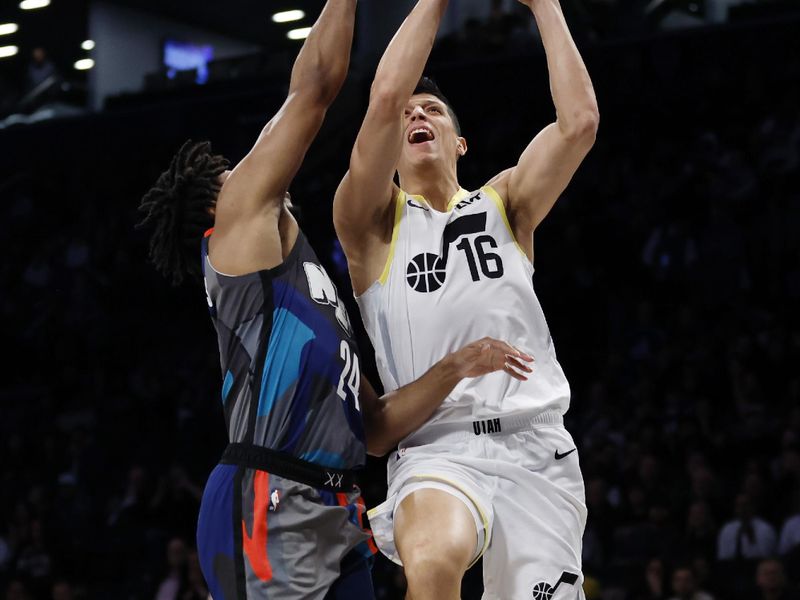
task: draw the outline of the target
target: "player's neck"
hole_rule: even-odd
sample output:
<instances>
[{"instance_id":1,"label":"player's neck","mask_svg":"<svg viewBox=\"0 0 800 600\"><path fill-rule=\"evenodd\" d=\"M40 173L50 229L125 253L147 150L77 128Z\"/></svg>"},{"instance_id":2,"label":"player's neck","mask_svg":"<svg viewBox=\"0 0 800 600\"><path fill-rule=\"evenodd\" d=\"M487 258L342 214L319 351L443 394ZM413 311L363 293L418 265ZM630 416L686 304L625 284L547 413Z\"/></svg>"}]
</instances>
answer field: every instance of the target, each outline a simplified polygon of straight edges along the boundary
<instances>
[{"instance_id":1,"label":"player's neck","mask_svg":"<svg viewBox=\"0 0 800 600\"><path fill-rule=\"evenodd\" d=\"M430 172L426 170L418 170L412 173L407 173L400 176L400 186L407 194L423 196L431 207L441 212L445 212L450 201L460 188L455 171L441 172Z\"/></svg>"}]
</instances>

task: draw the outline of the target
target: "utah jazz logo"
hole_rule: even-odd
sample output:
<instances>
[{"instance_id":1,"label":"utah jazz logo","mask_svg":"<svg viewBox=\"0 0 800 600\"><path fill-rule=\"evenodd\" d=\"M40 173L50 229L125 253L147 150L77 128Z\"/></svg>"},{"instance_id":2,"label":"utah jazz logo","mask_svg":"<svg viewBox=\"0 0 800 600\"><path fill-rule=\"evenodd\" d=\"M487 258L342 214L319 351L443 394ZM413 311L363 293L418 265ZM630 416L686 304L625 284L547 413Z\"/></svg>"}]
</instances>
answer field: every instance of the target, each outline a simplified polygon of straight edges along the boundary
<instances>
[{"instance_id":1,"label":"utah jazz logo","mask_svg":"<svg viewBox=\"0 0 800 600\"><path fill-rule=\"evenodd\" d=\"M314 263L309 262L305 262L303 266L307 277L311 298L318 304L334 306L337 320L346 333L353 335L352 329L345 306L339 300L337 290L324 268Z\"/></svg>"},{"instance_id":2,"label":"utah jazz logo","mask_svg":"<svg viewBox=\"0 0 800 600\"><path fill-rule=\"evenodd\" d=\"M462 216L449 223L444 229L441 254L423 253L416 256L408 263L406 274L408 283L415 291L424 293L437 291L444 285L451 244L457 241L460 237L486 231L487 213L482 213ZM472 280L478 282L482 273L485 278L495 279L501 277L504 273L502 258L488 249L497 248L497 243L494 238L488 235L482 235L473 239L465 238L455 248L465 253Z\"/></svg>"},{"instance_id":3,"label":"utah jazz logo","mask_svg":"<svg viewBox=\"0 0 800 600\"><path fill-rule=\"evenodd\" d=\"M550 600L553 596L557 588L563 583L573 586L578 579L578 575L573 573L563 572L560 579L552 586L545 582L537 583L534 587L532 592L534 600Z\"/></svg>"}]
</instances>

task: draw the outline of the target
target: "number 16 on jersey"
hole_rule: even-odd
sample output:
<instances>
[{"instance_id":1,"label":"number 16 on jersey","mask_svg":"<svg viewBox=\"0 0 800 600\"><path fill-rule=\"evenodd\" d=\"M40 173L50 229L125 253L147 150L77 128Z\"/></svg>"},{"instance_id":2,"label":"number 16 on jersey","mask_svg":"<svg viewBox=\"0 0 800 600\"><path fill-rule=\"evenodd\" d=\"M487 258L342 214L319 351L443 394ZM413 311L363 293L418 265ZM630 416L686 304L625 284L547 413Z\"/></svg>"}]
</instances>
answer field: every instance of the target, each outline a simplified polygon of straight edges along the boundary
<instances>
[{"instance_id":1,"label":"number 16 on jersey","mask_svg":"<svg viewBox=\"0 0 800 600\"><path fill-rule=\"evenodd\" d=\"M340 346L340 356L344 361L344 366L340 376L337 391L338 396L347 403L348 397L348 393L352 395L354 405L356 410L360 412L359 394L361 377L358 355L352 351L350 345L347 341L342 340Z\"/></svg>"}]
</instances>

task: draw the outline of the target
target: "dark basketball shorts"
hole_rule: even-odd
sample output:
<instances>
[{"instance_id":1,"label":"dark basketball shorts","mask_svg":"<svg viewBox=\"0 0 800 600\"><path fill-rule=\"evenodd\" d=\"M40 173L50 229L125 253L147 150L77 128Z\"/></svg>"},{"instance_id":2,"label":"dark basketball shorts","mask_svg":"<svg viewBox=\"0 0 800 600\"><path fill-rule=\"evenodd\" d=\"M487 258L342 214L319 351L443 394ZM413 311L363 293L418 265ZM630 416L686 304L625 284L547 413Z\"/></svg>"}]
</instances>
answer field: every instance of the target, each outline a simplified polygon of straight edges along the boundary
<instances>
[{"instance_id":1,"label":"dark basketball shorts","mask_svg":"<svg viewBox=\"0 0 800 600\"><path fill-rule=\"evenodd\" d=\"M219 464L210 475L202 498L197 533L198 551L203 572L214 600L297 600L374 599L369 566L377 549L363 522L365 510L358 488L348 493L319 489L261 470L233 464Z\"/></svg>"}]
</instances>

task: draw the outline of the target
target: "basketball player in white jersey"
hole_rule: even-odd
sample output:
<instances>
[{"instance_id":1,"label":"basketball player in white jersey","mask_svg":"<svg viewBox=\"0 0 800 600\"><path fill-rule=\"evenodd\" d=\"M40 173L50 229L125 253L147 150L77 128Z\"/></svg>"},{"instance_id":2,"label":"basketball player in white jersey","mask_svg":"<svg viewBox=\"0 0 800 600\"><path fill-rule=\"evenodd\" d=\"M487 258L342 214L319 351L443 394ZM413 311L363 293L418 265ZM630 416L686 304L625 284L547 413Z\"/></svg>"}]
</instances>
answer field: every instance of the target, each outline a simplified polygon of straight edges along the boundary
<instances>
[{"instance_id":1,"label":"basketball player in white jersey","mask_svg":"<svg viewBox=\"0 0 800 600\"><path fill-rule=\"evenodd\" d=\"M366 116L334 204L335 225L348 259L351 277L366 328L375 348L380 375L387 391L413 381L444 355L471 339L491 334L536 357L534 373L524 382L495 373L461 383L421 427L401 441L389 461L388 500L369 514L379 549L404 567L412 600L456 600L464 571L483 554L485 600L582 598L581 542L586 516L584 489L574 442L562 423L570 398L569 386L555 354L548 327L533 288L533 232L549 212L594 143L599 117L592 83L565 22L558 0L519 0L533 11L545 48L557 119L534 138L517 163L478 190L466 191L458 183L457 162L468 150L449 102L429 80L421 79L447 0L419 0L388 47L377 70ZM487 89L487 119L504 119L503 107L493 106Z\"/></svg>"}]
</instances>

